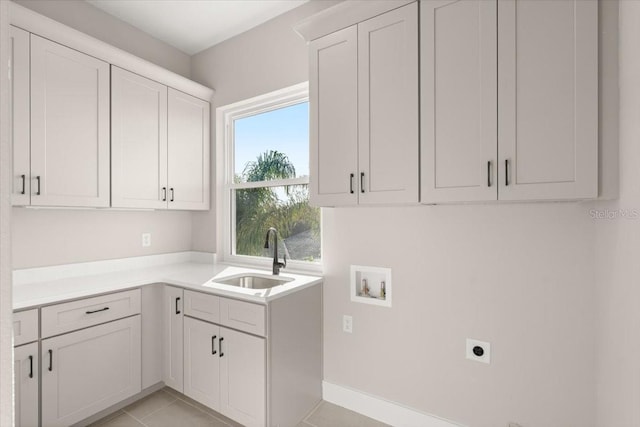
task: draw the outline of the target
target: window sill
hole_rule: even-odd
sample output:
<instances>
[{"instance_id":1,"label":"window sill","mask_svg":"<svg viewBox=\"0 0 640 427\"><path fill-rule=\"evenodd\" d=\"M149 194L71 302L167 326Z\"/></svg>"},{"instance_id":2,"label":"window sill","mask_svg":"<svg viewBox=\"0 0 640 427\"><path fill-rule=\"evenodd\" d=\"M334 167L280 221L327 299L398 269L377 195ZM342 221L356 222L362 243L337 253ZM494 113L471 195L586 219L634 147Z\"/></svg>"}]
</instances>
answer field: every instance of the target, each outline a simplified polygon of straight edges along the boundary
<instances>
[{"instance_id":1,"label":"window sill","mask_svg":"<svg viewBox=\"0 0 640 427\"><path fill-rule=\"evenodd\" d=\"M272 267L272 259L268 258L260 257L233 255L227 255L222 262L230 265L242 267L256 268L271 271ZM318 262L308 262L291 260L287 260L287 267L283 269L284 271L294 273L318 275L322 275L323 271L322 263Z\"/></svg>"}]
</instances>

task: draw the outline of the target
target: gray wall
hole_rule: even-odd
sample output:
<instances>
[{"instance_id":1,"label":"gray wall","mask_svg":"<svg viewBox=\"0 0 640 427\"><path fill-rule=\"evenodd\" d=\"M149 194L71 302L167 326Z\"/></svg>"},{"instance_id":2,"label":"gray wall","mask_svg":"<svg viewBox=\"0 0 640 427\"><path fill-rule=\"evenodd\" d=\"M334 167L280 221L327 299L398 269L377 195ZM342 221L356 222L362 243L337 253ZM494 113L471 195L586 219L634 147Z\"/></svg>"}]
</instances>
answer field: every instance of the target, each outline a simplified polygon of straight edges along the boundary
<instances>
[{"instance_id":1,"label":"gray wall","mask_svg":"<svg viewBox=\"0 0 640 427\"><path fill-rule=\"evenodd\" d=\"M640 426L640 219L637 215L632 219L618 218L599 220L596 229L595 256L594 263L597 267L595 295L597 303L596 319L597 355L597 426L602 427L635 427ZM620 70L620 198L614 202L599 204L596 208L614 217L622 212L640 214L640 120L640 12L640 2L625 0L620 2L620 27L619 36Z\"/></svg>"},{"instance_id":2,"label":"gray wall","mask_svg":"<svg viewBox=\"0 0 640 427\"><path fill-rule=\"evenodd\" d=\"M638 338L628 339L631 331L638 337L640 315L632 312L638 300L637 281L640 269L634 261L640 248L640 220L594 220L591 213L619 203L594 202L586 203L564 203L323 209L324 317L324 374L327 381L359 390L474 427L506 426L509 421L536 427L640 426L640 400ZM297 19L324 5L312 3L192 57L192 78L217 89L216 107L307 80L307 54L305 46L290 28ZM352 303L349 297L349 267L352 263L393 268L394 304L390 309ZM629 112L627 136L622 141L623 183L637 194L623 193L622 206L640 209L636 172L630 172L639 155L632 141L640 132L631 118L640 114L636 109ZM215 251L214 212L194 215L193 249ZM492 342L492 364L488 366L465 361L464 350L467 336ZM640 2L625 5L628 50L637 62L637 35ZM341 329L342 314L354 315L354 334L344 334ZM626 84L637 84L640 70L629 70ZM640 96L637 89L628 93L629 103L637 103ZM614 137L618 126L615 120L604 130ZM616 20L615 2L608 9Z\"/></svg>"},{"instance_id":3,"label":"gray wall","mask_svg":"<svg viewBox=\"0 0 640 427\"><path fill-rule=\"evenodd\" d=\"M12 223L12 268L23 268L181 251L191 250L191 212L112 211L96 210L44 210L14 208ZM105 13L84 1L66 0L17 0L19 4L138 56L185 76L190 77L190 56ZM141 236L143 232L152 232L152 246L146 249L141 247Z\"/></svg>"},{"instance_id":4,"label":"gray wall","mask_svg":"<svg viewBox=\"0 0 640 427\"><path fill-rule=\"evenodd\" d=\"M190 56L183 52L153 37L84 1L76 0L13 0L18 4L89 35L186 77L190 77Z\"/></svg>"}]
</instances>

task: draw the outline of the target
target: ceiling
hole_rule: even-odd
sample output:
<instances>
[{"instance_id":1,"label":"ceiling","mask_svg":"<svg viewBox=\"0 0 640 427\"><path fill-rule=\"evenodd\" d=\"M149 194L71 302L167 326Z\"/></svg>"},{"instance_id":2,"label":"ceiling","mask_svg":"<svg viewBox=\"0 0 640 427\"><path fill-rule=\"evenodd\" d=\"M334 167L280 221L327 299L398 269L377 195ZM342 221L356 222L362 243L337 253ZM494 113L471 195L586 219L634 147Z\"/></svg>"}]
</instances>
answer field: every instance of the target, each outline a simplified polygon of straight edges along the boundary
<instances>
[{"instance_id":1,"label":"ceiling","mask_svg":"<svg viewBox=\"0 0 640 427\"><path fill-rule=\"evenodd\" d=\"M106 12L162 41L188 54L192 55L265 22L308 1L309 0L85 0L90 4Z\"/></svg>"}]
</instances>

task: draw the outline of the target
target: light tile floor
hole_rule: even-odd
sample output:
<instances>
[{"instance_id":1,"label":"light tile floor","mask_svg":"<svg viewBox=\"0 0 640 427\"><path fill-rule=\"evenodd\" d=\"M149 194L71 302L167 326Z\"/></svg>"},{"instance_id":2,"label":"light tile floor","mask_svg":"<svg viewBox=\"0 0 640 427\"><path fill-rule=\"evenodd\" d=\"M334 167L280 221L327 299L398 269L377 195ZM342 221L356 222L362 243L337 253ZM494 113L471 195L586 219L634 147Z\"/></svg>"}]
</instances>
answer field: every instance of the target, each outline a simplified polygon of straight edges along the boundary
<instances>
[{"instance_id":1,"label":"light tile floor","mask_svg":"<svg viewBox=\"0 0 640 427\"><path fill-rule=\"evenodd\" d=\"M241 425L187 397L169 388L166 387L94 423L90 427L242 427ZM296 427L383 427L385 424L333 404L323 401Z\"/></svg>"}]
</instances>

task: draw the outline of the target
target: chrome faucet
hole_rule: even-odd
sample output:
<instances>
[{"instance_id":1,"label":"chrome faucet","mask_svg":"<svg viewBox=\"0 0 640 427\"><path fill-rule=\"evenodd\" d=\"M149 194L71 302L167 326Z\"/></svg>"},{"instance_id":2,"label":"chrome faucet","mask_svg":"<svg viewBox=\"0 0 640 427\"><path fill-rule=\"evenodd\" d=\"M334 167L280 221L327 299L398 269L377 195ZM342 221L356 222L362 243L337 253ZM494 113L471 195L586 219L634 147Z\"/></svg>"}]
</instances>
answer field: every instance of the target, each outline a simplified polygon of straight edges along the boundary
<instances>
[{"instance_id":1,"label":"chrome faucet","mask_svg":"<svg viewBox=\"0 0 640 427\"><path fill-rule=\"evenodd\" d=\"M280 268L286 268L286 253L283 258L283 263L279 262L278 253L278 233L276 229L272 227L270 227L267 232L265 242L264 248L267 249L269 248L269 237L272 232L274 236L273 265L272 271L273 275L279 275Z\"/></svg>"}]
</instances>

